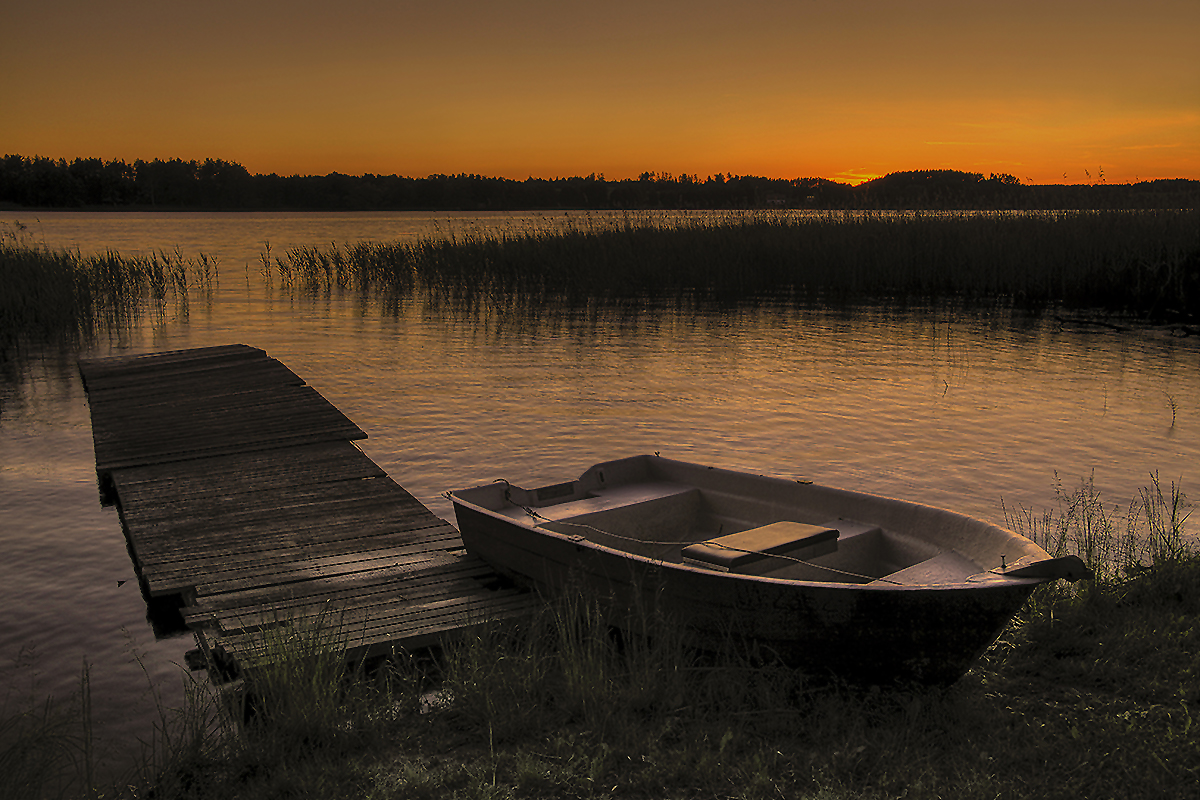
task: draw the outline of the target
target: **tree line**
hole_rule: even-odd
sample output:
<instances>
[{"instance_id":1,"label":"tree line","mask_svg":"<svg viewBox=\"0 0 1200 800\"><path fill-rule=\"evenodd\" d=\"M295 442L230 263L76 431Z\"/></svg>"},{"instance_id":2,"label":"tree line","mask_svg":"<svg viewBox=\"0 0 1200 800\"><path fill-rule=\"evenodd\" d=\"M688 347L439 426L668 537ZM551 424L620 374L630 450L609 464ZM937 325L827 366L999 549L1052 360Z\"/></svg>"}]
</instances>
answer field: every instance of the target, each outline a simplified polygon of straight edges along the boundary
<instances>
[{"instance_id":1,"label":"tree line","mask_svg":"<svg viewBox=\"0 0 1200 800\"><path fill-rule=\"evenodd\" d=\"M512 179L471 174L431 175L422 178L371 174L357 175L289 176L252 174L238 163L215 159L133 161L78 158L72 160L6 155L0 163L0 205L28 208L248 210L455 210L466 211L543 209L636 210L659 209L913 209L1164 208L1194 207L1200 197L1200 181L1180 179L1146 181L1133 184L1028 185L1011 175L942 170L896 172L856 186L821 178L782 179L717 173L701 179L698 175L644 172L636 178L609 180L595 173L584 177Z\"/></svg>"}]
</instances>

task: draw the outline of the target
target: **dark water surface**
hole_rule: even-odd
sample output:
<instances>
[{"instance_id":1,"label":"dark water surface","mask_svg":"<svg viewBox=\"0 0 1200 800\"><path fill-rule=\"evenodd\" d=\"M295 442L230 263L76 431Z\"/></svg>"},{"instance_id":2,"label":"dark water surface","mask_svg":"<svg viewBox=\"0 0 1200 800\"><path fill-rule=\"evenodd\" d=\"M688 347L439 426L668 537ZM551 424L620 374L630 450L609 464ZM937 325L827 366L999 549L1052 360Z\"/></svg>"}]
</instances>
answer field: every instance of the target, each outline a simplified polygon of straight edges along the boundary
<instances>
[{"instance_id":1,"label":"dark water surface","mask_svg":"<svg viewBox=\"0 0 1200 800\"><path fill-rule=\"evenodd\" d=\"M117 764L149 736L157 716L151 688L177 704L190 637L154 641L115 513L98 503L87 401L75 367L76 358L235 343L259 346L294 370L369 433L362 449L438 515L453 519L441 492L499 478L531 486L572 478L596 461L647 452L933 503L1003 523L1003 506L1054 507L1056 473L1069 492L1091 474L1108 504L1124 506L1157 469L1165 483L1182 477L1186 491L1200 457L1200 342L1161 330L1120 331L1043 319L932 310L900 313L766 307L708 312L651 309L583 314L549 309L537 318L436 308L416 299L386 313L348 297L303 298L263 290L256 261L265 241L278 253L287 246L513 229L544 224L541 215L92 214L61 213L20 220L39 242L91 252L111 248L127 253L179 247L185 256L201 252L221 258L220 288L211 304L193 297L187 317L174 315L81 351L46 351L0 374L0 604L0 668L6 697L51 693L63 697L77 689L81 665L90 663L97 727Z\"/></svg>"}]
</instances>

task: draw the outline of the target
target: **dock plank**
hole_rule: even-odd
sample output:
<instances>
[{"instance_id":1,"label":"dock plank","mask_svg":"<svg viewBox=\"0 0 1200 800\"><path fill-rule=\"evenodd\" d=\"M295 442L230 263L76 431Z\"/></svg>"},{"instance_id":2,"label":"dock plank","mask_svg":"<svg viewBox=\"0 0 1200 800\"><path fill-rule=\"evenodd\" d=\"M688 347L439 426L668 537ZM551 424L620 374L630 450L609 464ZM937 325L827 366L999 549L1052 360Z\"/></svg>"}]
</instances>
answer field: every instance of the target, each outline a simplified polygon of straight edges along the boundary
<instances>
[{"instance_id":1,"label":"dock plank","mask_svg":"<svg viewBox=\"0 0 1200 800\"><path fill-rule=\"evenodd\" d=\"M214 365L227 364L244 361L264 361L271 360L264 350L241 344L235 344L131 355L79 360L79 367L86 386L90 380L107 378L116 375L133 379L146 374L161 374L186 365L188 369L195 370L210 368Z\"/></svg>"},{"instance_id":2,"label":"dock plank","mask_svg":"<svg viewBox=\"0 0 1200 800\"><path fill-rule=\"evenodd\" d=\"M239 598L236 602L222 595L217 602L206 602L210 598L200 597L189 612L219 620L222 630L235 630L261 626L281 615L290 618L335 609L343 613L373 614L382 618L395 609L407 609L424 602L446 599L448 595L485 597L491 590L482 588L476 579L488 572L484 564L460 564L450 566L431 563L427 569L405 573L403 592L396 592L395 574L372 573L372 583L322 581L317 585L304 584L298 587L308 591L266 592L260 590L238 593ZM456 584L461 591L448 594L446 587Z\"/></svg>"},{"instance_id":3,"label":"dock plank","mask_svg":"<svg viewBox=\"0 0 1200 800\"><path fill-rule=\"evenodd\" d=\"M204 550L225 554L265 550L299 544L310 546L346 539L354 539L387 533L422 532L448 523L429 519L419 512L385 503L374 505L330 504L305 506L274 512L265 507L255 514L232 515L230 520L195 519L165 520L143 525L127 523L134 547L144 556L176 553L189 558L201 555Z\"/></svg>"},{"instance_id":4,"label":"dock plank","mask_svg":"<svg viewBox=\"0 0 1200 800\"><path fill-rule=\"evenodd\" d=\"M482 563L471 560L444 560L435 553L425 553L426 560L410 558L363 564L343 563L340 570L332 568L320 569L317 575L309 574L294 582L265 586L253 581L235 581L197 586L196 606L217 610L269 598L278 603L296 603L301 600L342 601L380 594L396 597L410 597L414 586L456 580L465 575L483 576L486 571Z\"/></svg>"},{"instance_id":5,"label":"dock plank","mask_svg":"<svg viewBox=\"0 0 1200 800\"><path fill-rule=\"evenodd\" d=\"M414 607L408 614L396 616L357 628L343 624L341 630L347 642L348 655L352 658L380 655L399 648L413 650L439 643L450 634L456 634L495 620L528 616L532 608L528 595L507 593L498 597L461 597ZM240 660L250 661L263 652L267 635L261 630L230 632L221 639L221 646ZM332 616L326 613L325 617L307 618L294 624L318 626L330 624ZM403 640L397 640L394 635L397 629L406 631Z\"/></svg>"},{"instance_id":6,"label":"dock plank","mask_svg":"<svg viewBox=\"0 0 1200 800\"><path fill-rule=\"evenodd\" d=\"M150 467L122 469L117 484L122 498L133 503L152 502L160 495L187 497L199 503L227 496L257 492L304 483L335 482L373 477L387 477L386 472L357 448L342 441L332 441L299 446L282 451L274 450L227 456L217 456Z\"/></svg>"},{"instance_id":7,"label":"dock plank","mask_svg":"<svg viewBox=\"0 0 1200 800\"><path fill-rule=\"evenodd\" d=\"M461 545L457 532L450 526L437 529L424 529L346 539L328 543L310 544L294 543L259 552L218 552L196 555L186 559L161 559L155 563L143 565L144 572L158 576L202 574L204 583L212 583L238 575L271 570L284 571L292 564L327 560L331 563L348 560L384 559L393 554L401 556L428 550L448 551Z\"/></svg>"},{"instance_id":8,"label":"dock plank","mask_svg":"<svg viewBox=\"0 0 1200 800\"><path fill-rule=\"evenodd\" d=\"M187 566L193 561L193 554L203 553L220 557L238 557L255 553L253 546L238 547L217 547L189 549L177 558L151 558L150 564L160 571L167 567L175 567L166 575L157 575L154 571L144 578L152 595L175 594L184 594L202 584L208 579ZM416 551L440 551L449 547L462 546L458 536L436 528L423 528L415 531L406 531L408 545ZM267 563L259 559L254 567L242 567L242 572L256 572L263 576L263 582L268 581L270 575L286 575L292 568L277 560ZM318 541L306 546L304 542L289 540L285 542L271 542L289 546L293 552L300 554L325 551L324 543ZM305 561L298 558L292 561L292 565L303 565ZM361 542L365 540L356 539L351 542Z\"/></svg>"},{"instance_id":9,"label":"dock plank","mask_svg":"<svg viewBox=\"0 0 1200 800\"><path fill-rule=\"evenodd\" d=\"M235 568L227 568L210 573L204 582L194 586L196 593L207 595L219 592L235 592L240 588L266 585L268 581L284 582L313 570L318 570L324 576L331 577L375 570L396 568L398 573L403 565L420 563L433 560L452 551L443 548L456 544L449 536L438 540L417 542L393 547L370 550L358 550L343 553L307 554L302 558L280 559L269 562L253 561L244 562Z\"/></svg>"}]
</instances>

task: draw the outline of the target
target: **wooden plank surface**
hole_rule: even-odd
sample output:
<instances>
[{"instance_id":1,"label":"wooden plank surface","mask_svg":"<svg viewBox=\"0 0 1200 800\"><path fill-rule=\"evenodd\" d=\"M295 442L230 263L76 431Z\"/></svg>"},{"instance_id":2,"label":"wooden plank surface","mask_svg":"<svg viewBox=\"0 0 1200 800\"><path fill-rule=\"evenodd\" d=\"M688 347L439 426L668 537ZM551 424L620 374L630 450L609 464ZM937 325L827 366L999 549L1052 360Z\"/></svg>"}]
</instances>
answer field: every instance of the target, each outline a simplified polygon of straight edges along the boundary
<instances>
[{"instance_id":1,"label":"wooden plank surface","mask_svg":"<svg viewBox=\"0 0 1200 800\"><path fill-rule=\"evenodd\" d=\"M240 454L319 442L365 439L365 433L293 372L258 348L235 345L146 355L80 361L80 369L91 407L97 470L103 482L115 470L221 455Z\"/></svg>"},{"instance_id":2,"label":"wooden plank surface","mask_svg":"<svg viewBox=\"0 0 1200 800\"><path fill-rule=\"evenodd\" d=\"M263 631L281 624L304 626L332 620L353 639L352 651L359 655L386 652L389 648L427 646L488 619L529 613L534 598L504 587L486 564L465 552L456 529L434 515L351 443L366 434L288 368L253 346L232 345L79 362L91 408L98 477L115 501L144 593L149 597L177 595L184 600L183 617L203 644L244 659L263 649Z\"/></svg>"},{"instance_id":3,"label":"wooden plank surface","mask_svg":"<svg viewBox=\"0 0 1200 800\"><path fill-rule=\"evenodd\" d=\"M348 655L351 659L383 655L396 648L416 649L432 646L472 628L496 620L528 616L533 608L529 595L509 593L499 598L466 598L458 597L414 607L409 614L391 617L376 624L355 626L342 622L332 613L311 624L333 628L346 642ZM219 646L237 660L250 661L264 650L264 631L241 631L227 634L219 639ZM395 630L404 630L403 640L395 637ZM286 624L306 624L298 623L288 620Z\"/></svg>"},{"instance_id":4,"label":"wooden plank surface","mask_svg":"<svg viewBox=\"0 0 1200 800\"><path fill-rule=\"evenodd\" d=\"M79 365L87 390L91 391L90 380L115 376L131 381L147 374L160 374L176 369L200 370L223 364L241 361L260 361L271 360L263 350L241 344L218 346L93 359L81 359Z\"/></svg>"}]
</instances>

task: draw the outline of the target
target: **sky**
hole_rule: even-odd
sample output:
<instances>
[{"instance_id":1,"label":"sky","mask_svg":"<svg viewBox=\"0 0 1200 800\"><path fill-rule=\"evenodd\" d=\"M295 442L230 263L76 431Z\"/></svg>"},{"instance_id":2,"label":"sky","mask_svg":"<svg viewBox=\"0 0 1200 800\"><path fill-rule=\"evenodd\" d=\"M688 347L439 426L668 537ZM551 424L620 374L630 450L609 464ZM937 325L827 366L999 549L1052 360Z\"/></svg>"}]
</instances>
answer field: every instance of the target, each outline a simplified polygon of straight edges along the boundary
<instances>
[{"instance_id":1,"label":"sky","mask_svg":"<svg viewBox=\"0 0 1200 800\"><path fill-rule=\"evenodd\" d=\"M614 180L651 172L824 178L853 183L901 170L944 169L1010 174L1028 183L1122 183L1158 178L1200 178L1200 0L1025 0L948 2L860 0L607 0L588 2L565 0L207 0L0 0L0 153L58 158L227 160L262 174L476 174L517 179L600 174Z\"/></svg>"}]
</instances>

